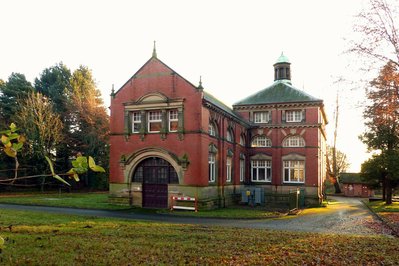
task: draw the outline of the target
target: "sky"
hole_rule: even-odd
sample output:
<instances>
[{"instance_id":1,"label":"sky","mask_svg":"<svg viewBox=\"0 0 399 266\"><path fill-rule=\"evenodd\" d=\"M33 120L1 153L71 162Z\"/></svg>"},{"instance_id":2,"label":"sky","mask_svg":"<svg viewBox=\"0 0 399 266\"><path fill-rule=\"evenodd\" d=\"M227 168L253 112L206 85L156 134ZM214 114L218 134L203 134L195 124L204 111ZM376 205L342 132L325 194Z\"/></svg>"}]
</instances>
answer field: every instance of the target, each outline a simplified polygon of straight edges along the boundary
<instances>
[{"instance_id":1,"label":"sky","mask_svg":"<svg viewBox=\"0 0 399 266\"><path fill-rule=\"evenodd\" d=\"M361 163L369 157L365 146L357 137L364 131L362 114L364 97L364 89L355 84L362 75L355 70L359 60L355 56L344 53L348 46L348 39L352 39L355 17L365 6L365 0L330 0L240 1L210 0L192 1L188 0L106 1L60 0L12 1L0 0L0 79L7 80L12 72L23 73L31 83L44 69L61 62L73 70L84 64L90 68L103 97L105 104L109 106L112 83L118 90L151 56L155 40L158 58L192 83L197 85L201 75L204 89L230 106L243 98L267 87L273 83L273 65L282 52L288 57L291 63L292 82L295 87L324 100L326 112L330 122L327 127L328 143L332 144L335 102L338 91L340 104L337 148L347 154L350 164L349 172L359 171Z\"/></svg>"}]
</instances>

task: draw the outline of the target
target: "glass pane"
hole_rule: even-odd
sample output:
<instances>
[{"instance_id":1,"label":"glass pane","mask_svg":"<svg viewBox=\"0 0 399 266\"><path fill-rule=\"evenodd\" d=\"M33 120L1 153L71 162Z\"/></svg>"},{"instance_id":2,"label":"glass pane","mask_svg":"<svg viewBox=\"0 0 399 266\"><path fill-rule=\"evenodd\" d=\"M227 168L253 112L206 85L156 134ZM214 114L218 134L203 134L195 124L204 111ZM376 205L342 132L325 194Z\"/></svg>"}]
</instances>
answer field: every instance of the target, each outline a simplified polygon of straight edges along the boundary
<instances>
[{"instance_id":1,"label":"glass pane","mask_svg":"<svg viewBox=\"0 0 399 266\"><path fill-rule=\"evenodd\" d=\"M178 122L176 121L171 121L170 124L170 131L177 131L178 129Z\"/></svg>"},{"instance_id":2,"label":"glass pane","mask_svg":"<svg viewBox=\"0 0 399 266\"><path fill-rule=\"evenodd\" d=\"M258 176L259 174L258 179L260 181L265 181L266 179L266 175L265 168L259 168L258 171Z\"/></svg>"},{"instance_id":3,"label":"glass pane","mask_svg":"<svg viewBox=\"0 0 399 266\"><path fill-rule=\"evenodd\" d=\"M150 131L155 132L157 132L161 130L162 124L161 122L151 122L150 125Z\"/></svg>"}]
</instances>

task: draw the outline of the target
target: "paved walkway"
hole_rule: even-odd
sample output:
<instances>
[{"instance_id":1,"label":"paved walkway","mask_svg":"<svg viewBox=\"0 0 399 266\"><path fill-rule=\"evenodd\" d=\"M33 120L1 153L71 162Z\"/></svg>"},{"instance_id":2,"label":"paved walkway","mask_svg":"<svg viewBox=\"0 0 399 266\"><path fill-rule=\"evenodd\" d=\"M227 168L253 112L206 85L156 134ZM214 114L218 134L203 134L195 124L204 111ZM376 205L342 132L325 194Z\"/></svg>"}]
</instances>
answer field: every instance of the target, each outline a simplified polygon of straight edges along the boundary
<instances>
[{"instance_id":1,"label":"paved walkway","mask_svg":"<svg viewBox=\"0 0 399 266\"><path fill-rule=\"evenodd\" d=\"M65 214L130 219L185 224L191 224L238 227L245 228L257 228L281 230L330 233L347 234L377 235L380 234L389 235L390 231L377 219L361 201L361 199L340 197L330 197L331 203L327 208L322 208L306 209L296 216L288 216L276 219L248 220L239 220L204 218L182 217L159 214L141 214L119 211L91 210L68 208L20 205L0 204L0 208L5 209L25 210Z\"/></svg>"}]
</instances>

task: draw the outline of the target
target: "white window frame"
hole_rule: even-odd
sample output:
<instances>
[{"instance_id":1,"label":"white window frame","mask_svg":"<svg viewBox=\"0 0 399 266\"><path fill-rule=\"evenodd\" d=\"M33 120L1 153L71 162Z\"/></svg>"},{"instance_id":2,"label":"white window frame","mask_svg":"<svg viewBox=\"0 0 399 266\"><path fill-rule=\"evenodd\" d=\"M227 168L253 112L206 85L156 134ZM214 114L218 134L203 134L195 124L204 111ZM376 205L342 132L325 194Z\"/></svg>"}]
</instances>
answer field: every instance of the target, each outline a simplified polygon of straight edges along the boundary
<instances>
[{"instance_id":1,"label":"white window frame","mask_svg":"<svg viewBox=\"0 0 399 266\"><path fill-rule=\"evenodd\" d=\"M132 133L138 133L140 132L141 124L141 113L139 112L132 112ZM135 130L135 126L137 125L137 130Z\"/></svg>"},{"instance_id":2,"label":"white window frame","mask_svg":"<svg viewBox=\"0 0 399 266\"><path fill-rule=\"evenodd\" d=\"M210 122L208 126L208 132L210 136L214 136L215 138L216 134L216 128L214 124L215 123Z\"/></svg>"},{"instance_id":3,"label":"white window frame","mask_svg":"<svg viewBox=\"0 0 399 266\"><path fill-rule=\"evenodd\" d=\"M286 137L283 141L283 147L305 147L305 141L303 137L298 135L293 135L295 136L290 136Z\"/></svg>"},{"instance_id":4,"label":"white window frame","mask_svg":"<svg viewBox=\"0 0 399 266\"><path fill-rule=\"evenodd\" d=\"M228 130L227 128L226 135L226 140L229 142L234 142L234 138L233 131L229 128Z\"/></svg>"},{"instance_id":5,"label":"white window frame","mask_svg":"<svg viewBox=\"0 0 399 266\"><path fill-rule=\"evenodd\" d=\"M251 147L270 147L272 146L271 139L266 137L267 136L261 135L259 136L255 136L252 141L251 143Z\"/></svg>"},{"instance_id":6,"label":"white window frame","mask_svg":"<svg viewBox=\"0 0 399 266\"><path fill-rule=\"evenodd\" d=\"M268 111L263 111L259 112L255 112L253 113L254 123L268 123L270 120L270 112Z\"/></svg>"},{"instance_id":7,"label":"white window frame","mask_svg":"<svg viewBox=\"0 0 399 266\"><path fill-rule=\"evenodd\" d=\"M227 157L226 162L226 182L231 182L232 180L232 159L231 157Z\"/></svg>"},{"instance_id":8,"label":"white window frame","mask_svg":"<svg viewBox=\"0 0 399 266\"><path fill-rule=\"evenodd\" d=\"M283 163L283 179L284 183L305 183L305 161L301 160L284 160Z\"/></svg>"},{"instance_id":9,"label":"white window frame","mask_svg":"<svg viewBox=\"0 0 399 266\"><path fill-rule=\"evenodd\" d=\"M209 153L208 156L208 168L209 166L208 179L209 183L215 182L216 180L216 157L214 153Z\"/></svg>"},{"instance_id":10,"label":"white window frame","mask_svg":"<svg viewBox=\"0 0 399 266\"><path fill-rule=\"evenodd\" d=\"M254 182L271 182L272 176L272 164L271 160L251 160L251 180ZM264 180L260 180L259 178L259 174L263 169L265 178ZM254 174L254 169L256 173L256 177Z\"/></svg>"},{"instance_id":11,"label":"white window frame","mask_svg":"<svg viewBox=\"0 0 399 266\"><path fill-rule=\"evenodd\" d=\"M169 110L168 114L169 120L169 126L168 128L169 132L176 132L178 131L176 127L176 130L172 130L171 127L172 122L174 122L178 123L178 110L176 109L171 109L173 110Z\"/></svg>"},{"instance_id":12,"label":"white window frame","mask_svg":"<svg viewBox=\"0 0 399 266\"><path fill-rule=\"evenodd\" d=\"M287 110L285 113L286 118L286 122L302 122L303 118L303 111L301 110Z\"/></svg>"},{"instance_id":13,"label":"white window frame","mask_svg":"<svg viewBox=\"0 0 399 266\"><path fill-rule=\"evenodd\" d=\"M245 160L246 159L242 158L240 160L240 182L244 182L245 176Z\"/></svg>"},{"instance_id":14,"label":"white window frame","mask_svg":"<svg viewBox=\"0 0 399 266\"><path fill-rule=\"evenodd\" d=\"M152 131L151 130L151 124L154 123L160 123L160 128L162 128L162 111L158 110L154 111L149 111L148 114L148 132L153 133L160 132L160 130Z\"/></svg>"}]
</instances>

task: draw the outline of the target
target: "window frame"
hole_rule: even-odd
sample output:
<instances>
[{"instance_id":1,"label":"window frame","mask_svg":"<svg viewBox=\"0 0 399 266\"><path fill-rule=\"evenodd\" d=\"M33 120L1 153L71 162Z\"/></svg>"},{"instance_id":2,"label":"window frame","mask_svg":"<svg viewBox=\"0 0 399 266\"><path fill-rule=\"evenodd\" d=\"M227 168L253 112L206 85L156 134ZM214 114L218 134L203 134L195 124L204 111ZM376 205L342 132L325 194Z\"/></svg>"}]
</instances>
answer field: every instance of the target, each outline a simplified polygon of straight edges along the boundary
<instances>
[{"instance_id":1,"label":"window frame","mask_svg":"<svg viewBox=\"0 0 399 266\"><path fill-rule=\"evenodd\" d=\"M245 178L245 158L241 158L239 162L240 162L240 182L244 182Z\"/></svg>"},{"instance_id":2,"label":"window frame","mask_svg":"<svg viewBox=\"0 0 399 266\"><path fill-rule=\"evenodd\" d=\"M148 132L151 133L159 133L161 131L162 127L162 111L160 110L149 110L148 113ZM159 130L153 131L151 129L151 125L154 124L156 124L159 123ZM159 119L156 119L151 118L151 115L152 113L155 114L153 113L157 114L157 118L158 118L159 115Z\"/></svg>"},{"instance_id":3,"label":"window frame","mask_svg":"<svg viewBox=\"0 0 399 266\"><path fill-rule=\"evenodd\" d=\"M141 117L141 113L138 111L134 111L136 112L132 112L131 117L132 125L131 129L133 134L134 133L140 133L141 126L142 122ZM138 125L138 129L136 131L135 129L135 125Z\"/></svg>"},{"instance_id":4,"label":"window frame","mask_svg":"<svg viewBox=\"0 0 399 266\"><path fill-rule=\"evenodd\" d=\"M251 160L251 181L254 182L270 183L272 180L272 161L270 160ZM259 169L265 170L264 171L265 180L260 180L259 177ZM256 168L256 180L254 176L254 171ZM264 163L264 165L260 165L263 163Z\"/></svg>"},{"instance_id":5,"label":"window frame","mask_svg":"<svg viewBox=\"0 0 399 266\"><path fill-rule=\"evenodd\" d=\"M286 183L299 183L304 184L306 180L305 171L305 161L303 160L283 160L283 182ZM295 175L297 175L297 178L295 178ZM302 179L303 180L301 182L300 179ZM290 176L293 175L293 177ZM301 177L302 174L302 178Z\"/></svg>"},{"instance_id":6,"label":"window frame","mask_svg":"<svg viewBox=\"0 0 399 266\"><path fill-rule=\"evenodd\" d=\"M270 119L270 111L258 111L253 113L253 122L256 124L269 123Z\"/></svg>"},{"instance_id":7,"label":"window frame","mask_svg":"<svg viewBox=\"0 0 399 266\"><path fill-rule=\"evenodd\" d=\"M302 122L303 120L303 110L286 110L285 113L285 121L288 123Z\"/></svg>"},{"instance_id":8,"label":"window frame","mask_svg":"<svg viewBox=\"0 0 399 266\"><path fill-rule=\"evenodd\" d=\"M292 136L287 136L283 141L282 146L285 147L294 147L292 148L299 147L305 147L306 143L303 137L299 135L290 135Z\"/></svg>"},{"instance_id":9,"label":"window frame","mask_svg":"<svg viewBox=\"0 0 399 266\"><path fill-rule=\"evenodd\" d=\"M169 132L177 132L178 130L178 115L179 117L178 109L171 109L169 110L168 111L168 128ZM171 129L171 126L174 121L176 124L176 129L174 130ZM175 117L171 118L172 113Z\"/></svg>"},{"instance_id":10,"label":"window frame","mask_svg":"<svg viewBox=\"0 0 399 266\"><path fill-rule=\"evenodd\" d=\"M216 180L216 155L213 153L208 153L208 183L214 183Z\"/></svg>"},{"instance_id":11,"label":"window frame","mask_svg":"<svg viewBox=\"0 0 399 266\"><path fill-rule=\"evenodd\" d=\"M251 147L257 148L262 147L270 147L272 146L272 142L271 139L264 135L258 135L254 137L251 142ZM264 145L260 142L263 142L264 140Z\"/></svg>"},{"instance_id":12,"label":"window frame","mask_svg":"<svg viewBox=\"0 0 399 266\"><path fill-rule=\"evenodd\" d=\"M226 162L226 182L231 182L232 180L232 159L231 157L227 157Z\"/></svg>"},{"instance_id":13,"label":"window frame","mask_svg":"<svg viewBox=\"0 0 399 266\"><path fill-rule=\"evenodd\" d=\"M217 130L216 126L214 122L209 122L208 127L208 133L210 136L214 137L218 136L216 134Z\"/></svg>"}]
</instances>

